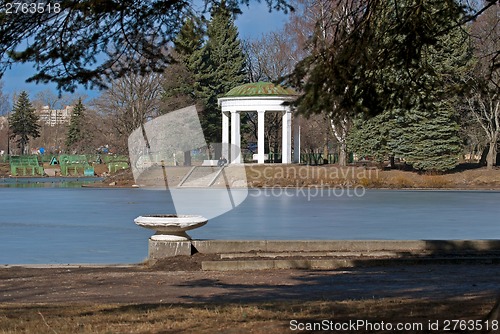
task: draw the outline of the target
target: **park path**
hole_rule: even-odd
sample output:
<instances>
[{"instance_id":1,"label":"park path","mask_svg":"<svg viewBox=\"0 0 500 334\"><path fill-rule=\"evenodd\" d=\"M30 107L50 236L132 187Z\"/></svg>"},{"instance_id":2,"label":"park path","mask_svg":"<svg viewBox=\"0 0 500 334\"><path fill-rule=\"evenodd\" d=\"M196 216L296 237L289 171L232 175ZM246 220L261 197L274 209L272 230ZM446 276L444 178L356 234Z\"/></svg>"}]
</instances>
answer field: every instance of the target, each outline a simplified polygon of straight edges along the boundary
<instances>
[{"instance_id":1,"label":"park path","mask_svg":"<svg viewBox=\"0 0 500 334\"><path fill-rule=\"evenodd\" d=\"M8 267L0 268L0 304L11 303L125 303L204 303L259 302L273 300L330 300L335 301L389 298L412 299L456 300L476 298L487 298L493 300L500 289L500 266L483 264L414 264L368 267L360 267L329 271L294 270L233 271L229 272L152 270L142 266L120 267L74 267L40 268Z\"/></svg>"}]
</instances>

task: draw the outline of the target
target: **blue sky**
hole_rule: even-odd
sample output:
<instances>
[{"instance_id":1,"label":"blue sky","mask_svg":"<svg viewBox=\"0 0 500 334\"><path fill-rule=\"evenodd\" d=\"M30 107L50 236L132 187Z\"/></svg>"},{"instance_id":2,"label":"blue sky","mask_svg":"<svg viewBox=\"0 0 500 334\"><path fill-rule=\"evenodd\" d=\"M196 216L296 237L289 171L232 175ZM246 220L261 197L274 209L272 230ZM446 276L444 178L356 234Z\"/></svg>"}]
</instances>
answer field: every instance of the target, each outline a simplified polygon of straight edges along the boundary
<instances>
[{"instance_id":1,"label":"blue sky","mask_svg":"<svg viewBox=\"0 0 500 334\"><path fill-rule=\"evenodd\" d=\"M248 7L242 6L243 14L238 17L236 22L240 35L241 39L257 38L270 31L278 30L283 26L287 19L287 15L281 12L274 11L270 13L265 2L261 3L254 1ZM52 84L48 85L38 85L31 83L26 83L25 80L34 73L32 64L14 65L11 70L5 73L2 79L4 83L4 93L11 96L24 90L28 92L29 96L32 98L39 92L49 89L56 93L56 85ZM86 91L83 87L76 92L91 97L97 96L100 93L96 91Z\"/></svg>"}]
</instances>

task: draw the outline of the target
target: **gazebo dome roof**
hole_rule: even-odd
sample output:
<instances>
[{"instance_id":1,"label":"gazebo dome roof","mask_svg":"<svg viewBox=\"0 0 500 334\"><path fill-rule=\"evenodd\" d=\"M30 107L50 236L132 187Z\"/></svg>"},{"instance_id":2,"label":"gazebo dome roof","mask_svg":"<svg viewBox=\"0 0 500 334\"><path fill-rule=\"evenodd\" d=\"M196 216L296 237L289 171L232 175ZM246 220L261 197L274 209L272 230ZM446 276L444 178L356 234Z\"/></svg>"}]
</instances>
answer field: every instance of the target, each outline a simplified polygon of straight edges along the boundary
<instances>
[{"instance_id":1,"label":"gazebo dome roof","mask_svg":"<svg viewBox=\"0 0 500 334\"><path fill-rule=\"evenodd\" d=\"M276 85L270 82L259 82L255 83L250 83L238 86L232 89L223 96L226 97L242 97L265 96L296 96L298 95L293 89L289 88L285 88L279 85Z\"/></svg>"}]
</instances>

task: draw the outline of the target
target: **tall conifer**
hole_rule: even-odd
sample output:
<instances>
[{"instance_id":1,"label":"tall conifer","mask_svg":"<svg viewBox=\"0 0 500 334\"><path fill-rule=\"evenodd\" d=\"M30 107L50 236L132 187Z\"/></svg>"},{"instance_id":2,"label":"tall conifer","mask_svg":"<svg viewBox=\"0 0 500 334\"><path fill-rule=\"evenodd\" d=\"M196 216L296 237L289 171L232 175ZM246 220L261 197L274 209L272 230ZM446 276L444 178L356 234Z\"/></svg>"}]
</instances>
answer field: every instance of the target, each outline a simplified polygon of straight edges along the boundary
<instances>
[{"instance_id":1,"label":"tall conifer","mask_svg":"<svg viewBox=\"0 0 500 334\"><path fill-rule=\"evenodd\" d=\"M471 66L471 50L466 34L462 31L454 30L438 39L435 46L426 48L424 53L425 73L420 75L419 85L411 84L405 92L405 97L409 102L409 109L388 110L373 118L357 120L354 124L354 130L350 135L351 148L361 155L367 155L379 160L396 155L402 158L417 170L434 171L445 171L454 168L458 163L458 158L462 145L459 135L459 126L456 120L456 112L454 108L454 102L461 91L462 77ZM392 77L394 81L409 82L411 73L401 70L384 73L384 77Z\"/></svg>"},{"instance_id":2,"label":"tall conifer","mask_svg":"<svg viewBox=\"0 0 500 334\"><path fill-rule=\"evenodd\" d=\"M13 109L13 113L9 117L9 127L11 135L10 139L16 139L18 146L21 150L21 154L26 154L30 138L36 138L40 136L40 125L38 124L39 118L35 113L35 109L30 102L28 94L24 91L19 95L19 97Z\"/></svg>"},{"instance_id":3,"label":"tall conifer","mask_svg":"<svg viewBox=\"0 0 500 334\"><path fill-rule=\"evenodd\" d=\"M85 113L85 108L80 98L74 108L70 120L66 141L66 145L68 149L72 149L76 145L83 139L83 129Z\"/></svg>"},{"instance_id":4,"label":"tall conifer","mask_svg":"<svg viewBox=\"0 0 500 334\"><path fill-rule=\"evenodd\" d=\"M208 25L207 32L208 39L202 51L199 56L197 65L201 70L198 82L199 96L203 99L204 109L201 114L201 119L203 130L208 141L213 142L221 142L221 114L218 104L217 99L233 88L244 83L246 78L245 67L245 57L232 14L226 6L224 2L212 11L212 18Z\"/></svg>"},{"instance_id":5,"label":"tall conifer","mask_svg":"<svg viewBox=\"0 0 500 334\"><path fill-rule=\"evenodd\" d=\"M163 112L167 112L198 103L198 94L196 90L196 82L199 71L196 64L196 60L203 45L204 31L199 20L195 18L189 18L184 24L174 42L173 57L175 62L168 67L164 74L165 79L163 86L164 92L162 98L163 105L162 108Z\"/></svg>"}]
</instances>

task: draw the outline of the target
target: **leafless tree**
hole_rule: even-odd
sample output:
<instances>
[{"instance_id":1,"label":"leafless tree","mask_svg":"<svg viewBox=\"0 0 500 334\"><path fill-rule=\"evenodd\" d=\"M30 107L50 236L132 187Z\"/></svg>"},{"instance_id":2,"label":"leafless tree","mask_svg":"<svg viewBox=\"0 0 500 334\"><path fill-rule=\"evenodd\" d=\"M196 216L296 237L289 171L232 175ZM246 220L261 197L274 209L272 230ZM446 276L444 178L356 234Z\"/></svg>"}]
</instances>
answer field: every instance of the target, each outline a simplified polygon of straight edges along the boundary
<instances>
[{"instance_id":1,"label":"leafless tree","mask_svg":"<svg viewBox=\"0 0 500 334\"><path fill-rule=\"evenodd\" d=\"M47 106L51 109L61 109L68 105L72 105L75 101L75 96L68 94L62 94L60 95L55 93L49 89L45 89L45 90L38 92L32 102L35 108L43 106Z\"/></svg>"},{"instance_id":2,"label":"leafless tree","mask_svg":"<svg viewBox=\"0 0 500 334\"><path fill-rule=\"evenodd\" d=\"M9 100L9 96L3 92L3 89L4 85L3 81L0 81L0 116L2 116L8 113L10 109Z\"/></svg>"},{"instance_id":3,"label":"leafless tree","mask_svg":"<svg viewBox=\"0 0 500 334\"><path fill-rule=\"evenodd\" d=\"M291 35L283 30L262 35L259 39L253 40L248 40L244 42L244 51L247 57L246 64L250 82L265 81L277 82L291 73L297 61L297 44L291 40ZM278 153L281 140L282 116L280 113L265 113L265 122L266 125L264 134L268 152L273 153ZM255 141L257 137L257 113L248 113L243 120L248 126L249 131L246 135L249 141Z\"/></svg>"},{"instance_id":4,"label":"leafless tree","mask_svg":"<svg viewBox=\"0 0 500 334\"><path fill-rule=\"evenodd\" d=\"M300 45L299 49L303 52L297 56L298 60L303 58L315 49L327 48L337 40L341 30L345 33L350 33L354 28L354 18L357 14L355 9L360 4L355 0L340 1L324 0L297 0L293 6L298 9L292 16L286 28L297 44ZM327 116L331 127L331 131L338 142L339 156L338 163L344 167L347 163L347 136L352 122L349 111L337 114L332 110L323 110L324 115L319 117Z\"/></svg>"},{"instance_id":5,"label":"leafless tree","mask_svg":"<svg viewBox=\"0 0 500 334\"><path fill-rule=\"evenodd\" d=\"M477 59L477 65L474 70L467 78L467 84L470 89L469 93L465 98L465 107L472 117L483 130L486 136L489 149L486 160L487 168L491 169L496 163L498 144L500 137L500 67L495 65L498 61L498 51L500 48L500 6L495 6L481 15L471 26L470 31L475 51L475 55Z\"/></svg>"},{"instance_id":6,"label":"leafless tree","mask_svg":"<svg viewBox=\"0 0 500 334\"><path fill-rule=\"evenodd\" d=\"M309 154L308 161L314 164L323 163L318 159L321 153L323 159L328 159L329 148L330 144L334 142L330 128L329 120L326 114L314 114L306 118L299 116L295 117L294 121L299 122L301 142L301 153Z\"/></svg>"},{"instance_id":7,"label":"leafless tree","mask_svg":"<svg viewBox=\"0 0 500 334\"><path fill-rule=\"evenodd\" d=\"M106 116L114 137L117 141L118 151L126 151L128 136L134 130L140 127L150 118L158 116L160 112L160 97L162 90L162 75L157 73L153 73L141 75L131 73L112 82L109 89L104 92L99 98L95 100L95 108L101 113Z\"/></svg>"},{"instance_id":8,"label":"leafless tree","mask_svg":"<svg viewBox=\"0 0 500 334\"><path fill-rule=\"evenodd\" d=\"M258 40L247 40L244 44L244 49L247 55L247 71L249 74L251 82L262 81L271 81L275 82L280 80L290 74L298 60L297 57L298 52L297 45L291 38L291 35L285 30L275 32L271 32L263 35Z\"/></svg>"},{"instance_id":9,"label":"leafless tree","mask_svg":"<svg viewBox=\"0 0 500 334\"><path fill-rule=\"evenodd\" d=\"M3 89L3 81L0 81L0 151L7 152L8 142L8 128L7 115L10 109L8 95L4 94Z\"/></svg>"},{"instance_id":10,"label":"leafless tree","mask_svg":"<svg viewBox=\"0 0 500 334\"><path fill-rule=\"evenodd\" d=\"M279 146L281 145L282 133L282 114L278 112L266 112L265 115L265 127L264 134L265 142L267 145L266 152L273 153L279 153ZM246 115L241 119L243 123L247 129L243 134L244 140L249 143L250 142L257 142L258 117L257 113L253 112L249 112L244 114Z\"/></svg>"}]
</instances>

